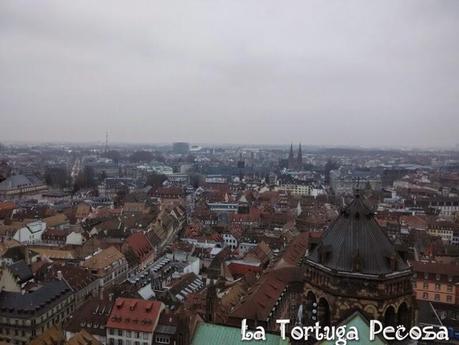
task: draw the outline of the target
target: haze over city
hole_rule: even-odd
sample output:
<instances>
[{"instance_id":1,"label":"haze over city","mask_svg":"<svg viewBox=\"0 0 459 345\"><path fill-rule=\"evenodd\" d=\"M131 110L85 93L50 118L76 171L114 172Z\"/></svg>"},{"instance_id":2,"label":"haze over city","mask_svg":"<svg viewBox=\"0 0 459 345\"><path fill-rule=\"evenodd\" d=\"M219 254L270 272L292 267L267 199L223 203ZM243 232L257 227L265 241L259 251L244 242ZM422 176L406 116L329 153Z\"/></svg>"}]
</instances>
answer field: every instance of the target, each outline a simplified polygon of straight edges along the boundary
<instances>
[{"instance_id":1,"label":"haze over city","mask_svg":"<svg viewBox=\"0 0 459 345\"><path fill-rule=\"evenodd\" d=\"M38 2L4 1L0 2L0 141L47 142L87 142L104 141L108 129L111 141L157 143L181 140L202 143L283 144L302 142L306 145L321 145L439 147L457 147L459 92L459 3L455 1L333 1L293 1L286 3L278 1L212 1L188 2L167 0L128 2L110 1L82 2L42 1Z\"/></svg>"}]
</instances>

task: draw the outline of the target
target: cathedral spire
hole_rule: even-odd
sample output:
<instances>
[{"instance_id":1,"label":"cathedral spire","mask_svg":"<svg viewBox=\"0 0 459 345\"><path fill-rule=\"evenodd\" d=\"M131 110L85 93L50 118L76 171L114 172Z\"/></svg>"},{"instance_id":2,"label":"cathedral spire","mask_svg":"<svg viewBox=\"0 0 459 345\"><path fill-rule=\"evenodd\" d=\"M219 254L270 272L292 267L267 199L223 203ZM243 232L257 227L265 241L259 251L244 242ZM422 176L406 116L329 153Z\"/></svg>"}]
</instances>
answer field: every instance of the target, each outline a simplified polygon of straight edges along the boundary
<instances>
[{"instance_id":1,"label":"cathedral spire","mask_svg":"<svg viewBox=\"0 0 459 345\"><path fill-rule=\"evenodd\" d=\"M291 158L292 160L294 156L293 149L293 144L291 144L289 155L289 161Z\"/></svg>"},{"instance_id":2,"label":"cathedral spire","mask_svg":"<svg viewBox=\"0 0 459 345\"><path fill-rule=\"evenodd\" d=\"M303 164L302 159L302 149L301 144L300 142L299 146L297 158L297 164L298 168L301 168Z\"/></svg>"},{"instance_id":3,"label":"cathedral spire","mask_svg":"<svg viewBox=\"0 0 459 345\"><path fill-rule=\"evenodd\" d=\"M293 148L293 144L291 144L290 150L288 158L288 169L294 169L296 164L294 156Z\"/></svg>"}]
</instances>

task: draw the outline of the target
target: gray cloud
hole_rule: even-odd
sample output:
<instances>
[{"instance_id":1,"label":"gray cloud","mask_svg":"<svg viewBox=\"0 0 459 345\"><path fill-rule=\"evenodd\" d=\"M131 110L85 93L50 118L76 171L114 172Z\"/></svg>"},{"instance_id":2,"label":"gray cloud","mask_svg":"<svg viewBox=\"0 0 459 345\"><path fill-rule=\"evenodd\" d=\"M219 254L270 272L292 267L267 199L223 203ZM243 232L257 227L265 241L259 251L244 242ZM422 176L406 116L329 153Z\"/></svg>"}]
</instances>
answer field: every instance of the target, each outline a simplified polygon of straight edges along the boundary
<instances>
[{"instance_id":1,"label":"gray cloud","mask_svg":"<svg viewBox=\"0 0 459 345\"><path fill-rule=\"evenodd\" d=\"M459 118L459 4L456 0L358 1L173 1L31 1L4 0L0 4L0 140L47 141L102 141L107 128L113 141L130 142L166 142L183 139L192 142L277 143L301 142L314 145L413 146L452 146L458 144Z\"/></svg>"}]
</instances>

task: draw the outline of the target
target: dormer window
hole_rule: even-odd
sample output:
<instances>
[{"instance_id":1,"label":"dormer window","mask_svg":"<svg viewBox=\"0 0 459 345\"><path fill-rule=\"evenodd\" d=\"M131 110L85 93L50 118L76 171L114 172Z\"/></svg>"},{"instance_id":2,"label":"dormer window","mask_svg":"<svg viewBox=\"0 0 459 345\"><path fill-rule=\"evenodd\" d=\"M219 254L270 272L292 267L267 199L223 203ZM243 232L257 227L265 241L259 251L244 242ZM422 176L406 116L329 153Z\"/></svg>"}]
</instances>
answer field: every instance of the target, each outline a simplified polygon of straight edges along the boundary
<instances>
[{"instance_id":1,"label":"dormer window","mask_svg":"<svg viewBox=\"0 0 459 345\"><path fill-rule=\"evenodd\" d=\"M362 259L358 252L353 256L353 271L357 272L361 272L362 268Z\"/></svg>"},{"instance_id":2,"label":"dormer window","mask_svg":"<svg viewBox=\"0 0 459 345\"><path fill-rule=\"evenodd\" d=\"M330 249L326 246L320 246L318 249L319 253L319 257L320 263L324 264L325 263L327 262L330 251Z\"/></svg>"},{"instance_id":3,"label":"dormer window","mask_svg":"<svg viewBox=\"0 0 459 345\"><path fill-rule=\"evenodd\" d=\"M391 270L392 271L396 271L397 269L397 259L395 255L390 255L392 256L386 257L388 263Z\"/></svg>"}]
</instances>

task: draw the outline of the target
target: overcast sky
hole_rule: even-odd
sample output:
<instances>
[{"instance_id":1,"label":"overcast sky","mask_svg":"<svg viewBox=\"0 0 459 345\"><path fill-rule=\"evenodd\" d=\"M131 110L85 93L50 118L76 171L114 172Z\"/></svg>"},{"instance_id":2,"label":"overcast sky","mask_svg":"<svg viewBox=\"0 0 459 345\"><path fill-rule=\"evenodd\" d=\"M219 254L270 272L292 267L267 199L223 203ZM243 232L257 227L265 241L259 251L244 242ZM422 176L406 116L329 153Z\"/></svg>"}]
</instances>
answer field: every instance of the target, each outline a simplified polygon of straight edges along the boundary
<instances>
[{"instance_id":1,"label":"overcast sky","mask_svg":"<svg viewBox=\"0 0 459 345\"><path fill-rule=\"evenodd\" d=\"M131 1L39 1L1 0L0 5L0 141L104 141L106 129L112 142L170 142L180 140L203 143L287 144L301 142L306 145L333 145L445 147L459 145L459 0L305 1L197 0Z\"/></svg>"}]
</instances>

